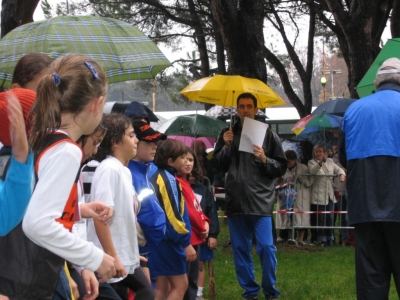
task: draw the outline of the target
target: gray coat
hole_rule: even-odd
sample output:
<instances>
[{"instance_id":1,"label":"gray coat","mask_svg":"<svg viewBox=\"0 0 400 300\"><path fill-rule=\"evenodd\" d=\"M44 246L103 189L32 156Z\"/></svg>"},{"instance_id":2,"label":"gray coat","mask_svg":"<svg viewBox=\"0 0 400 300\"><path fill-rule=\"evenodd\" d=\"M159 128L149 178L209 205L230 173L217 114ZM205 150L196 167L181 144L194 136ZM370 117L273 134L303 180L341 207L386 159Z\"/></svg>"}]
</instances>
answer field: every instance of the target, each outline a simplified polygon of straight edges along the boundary
<instances>
[{"instance_id":1,"label":"gray coat","mask_svg":"<svg viewBox=\"0 0 400 300\"><path fill-rule=\"evenodd\" d=\"M218 138L214 153L214 157L221 169L227 172L225 185L227 206L226 215L251 214L251 215L268 216L272 215L274 200L274 179L284 175L287 167L287 162L279 137L269 129L265 132L265 138L262 147L267 158L267 162L264 166L252 153L242 152L238 151L242 128L239 119L233 126L234 139L232 145L230 153L226 150L223 135L228 129L223 129Z\"/></svg>"}]
</instances>

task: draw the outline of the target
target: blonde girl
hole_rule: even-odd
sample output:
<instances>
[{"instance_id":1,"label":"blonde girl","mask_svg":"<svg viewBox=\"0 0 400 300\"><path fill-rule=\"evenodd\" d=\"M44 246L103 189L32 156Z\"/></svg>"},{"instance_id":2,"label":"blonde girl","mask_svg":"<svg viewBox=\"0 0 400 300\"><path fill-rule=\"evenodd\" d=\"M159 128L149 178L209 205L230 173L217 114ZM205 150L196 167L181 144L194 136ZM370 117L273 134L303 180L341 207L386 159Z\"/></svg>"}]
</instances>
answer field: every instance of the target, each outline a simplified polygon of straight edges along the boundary
<instances>
[{"instance_id":1,"label":"blonde girl","mask_svg":"<svg viewBox=\"0 0 400 300\"><path fill-rule=\"evenodd\" d=\"M38 251L39 255L32 257L32 265L39 265L41 269L37 268L29 271L37 272L20 293L26 298L47 299L48 290L44 286L51 286L56 279L47 274L58 273L64 260L83 266L89 270L98 272L103 282L115 274L115 260L90 243L80 238L71 231L74 221L87 214L83 211L79 212L77 204L76 181L82 158L82 152L80 148L75 142L84 134L91 134L101 120L105 98L107 91L107 82L104 72L98 64L89 58L79 55L68 55L53 62L49 68L49 73L42 78L37 89L37 98L32 108L32 121L30 143L35 155L35 167L37 182L23 221L22 228L27 237L40 246ZM101 206L92 208L102 210Z\"/></svg>"}]
</instances>

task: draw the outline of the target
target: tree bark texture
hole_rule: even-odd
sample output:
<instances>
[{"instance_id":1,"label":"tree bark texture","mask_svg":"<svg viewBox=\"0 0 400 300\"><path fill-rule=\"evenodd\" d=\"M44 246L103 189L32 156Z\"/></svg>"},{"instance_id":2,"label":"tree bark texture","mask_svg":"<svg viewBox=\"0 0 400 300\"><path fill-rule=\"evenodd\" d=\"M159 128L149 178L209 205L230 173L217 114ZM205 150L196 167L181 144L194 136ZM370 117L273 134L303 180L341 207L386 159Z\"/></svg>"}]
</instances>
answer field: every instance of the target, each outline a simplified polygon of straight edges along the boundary
<instances>
[{"instance_id":1,"label":"tree bark texture","mask_svg":"<svg viewBox=\"0 0 400 300\"><path fill-rule=\"evenodd\" d=\"M33 22L33 15L36 8L40 0L2 0L1 23L1 37L3 37L9 32L21 25L28 23Z\"/></svg>"},{"instance_id":2,"label":"tree bark texture","mask_svg":"<svg viewBox=\"0 0 400 300\"><path fill-rule=\"evenodd\" d=\"M239 0L235 1L229 0L211 0L211 10L214 18L219 27L220 31L227 55L228 67L228 74L233 75L240 75L253 78L257 78L266 83L267 78L263 52L264 47L263 24L264 21L263 0Z\"/></svg>"}]
</instances>

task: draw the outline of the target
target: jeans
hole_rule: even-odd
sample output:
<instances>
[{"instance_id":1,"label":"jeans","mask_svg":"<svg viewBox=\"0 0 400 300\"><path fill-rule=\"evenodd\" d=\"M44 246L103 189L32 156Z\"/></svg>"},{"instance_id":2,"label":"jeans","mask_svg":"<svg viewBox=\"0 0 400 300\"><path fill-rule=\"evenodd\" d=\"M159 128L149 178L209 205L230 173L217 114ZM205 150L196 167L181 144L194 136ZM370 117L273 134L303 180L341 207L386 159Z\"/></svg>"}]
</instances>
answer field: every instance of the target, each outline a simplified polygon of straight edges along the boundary
<instances>
[{"instance_id":1,"label":"jeans","mask_svg":"<svg viewBox=\"0 0 400 300\"><path fill-rule=\"evenodd\" d=\"M277 260L275 255L276 249L273 243L273 237L272 228L273 222L271 217L250 215L237 215L227 217L230 231L231 245L233 250L234 260L237 278L241 287L246 291L241 295L245 298L252 295L257 295L260 289L259 285L255 280L254 271L254 267L251 254L253 235L256 239L256 252L260 258L262 273L262 281L261 286L265 295L278 295L281 293L275 288L276 278L276 270Z\"/></svg>"}]
</instances>

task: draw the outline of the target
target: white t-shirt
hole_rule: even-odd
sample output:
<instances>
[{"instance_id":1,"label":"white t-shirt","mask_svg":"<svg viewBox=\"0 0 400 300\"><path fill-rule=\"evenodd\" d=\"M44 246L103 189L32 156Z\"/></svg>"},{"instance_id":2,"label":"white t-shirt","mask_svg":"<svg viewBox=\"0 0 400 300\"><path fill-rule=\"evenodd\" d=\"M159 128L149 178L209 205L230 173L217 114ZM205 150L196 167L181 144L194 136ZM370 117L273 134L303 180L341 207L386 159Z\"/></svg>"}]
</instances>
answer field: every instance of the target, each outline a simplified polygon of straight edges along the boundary
<instances>
[{"instance_id":1,"label":"white t-shirt","mask_svg":"<svg viewBox=\"0 0 400 300\"><path fill-rule=\"evenodd\" d=\"M114 208L113 217L109 224L112 240L118 256L125 268L127 274L133 274L135 269L139 267L139 255L136 225L136 217L134 209L134 201L135 191L132 183L132 179L130 170L114 157L110 156L103 160L97 168L94 175L91 188L90 201L100 201ZM95 231L93 220L88 220L88 240L93 242L98 248L103 249ZM117 278L107 281L111 283L118 282L124 278Z\"/></svg>"},{"instance_id":2,"label":"white t-shirt","mask_svg":"<svg viewBox=\"0 0 400 300\"><path fill-rule=\"evenodd\" d=\"M47 150L42 156L39 162L38 171L38 180L23 220L23 229L28 238L37 244L45 248L68 261L72 262L73 264L80 265L92 271L96 271L99 267L103 259L104 253L91 243L84 240L64 227L65 226L55 220L60 217L62 213L77 175L79 169L82 156L82 151L78 146L69 142L61 142Z\"/></svg>"}]
</instances>

